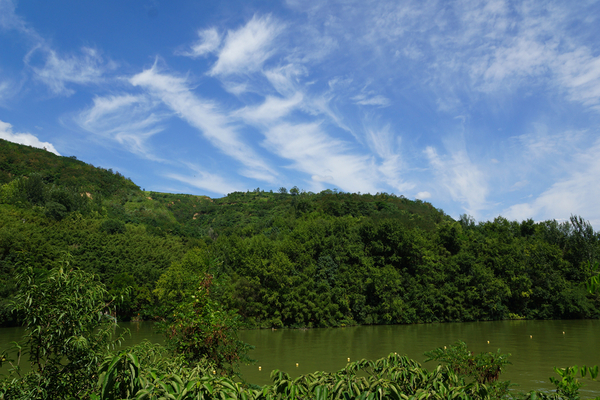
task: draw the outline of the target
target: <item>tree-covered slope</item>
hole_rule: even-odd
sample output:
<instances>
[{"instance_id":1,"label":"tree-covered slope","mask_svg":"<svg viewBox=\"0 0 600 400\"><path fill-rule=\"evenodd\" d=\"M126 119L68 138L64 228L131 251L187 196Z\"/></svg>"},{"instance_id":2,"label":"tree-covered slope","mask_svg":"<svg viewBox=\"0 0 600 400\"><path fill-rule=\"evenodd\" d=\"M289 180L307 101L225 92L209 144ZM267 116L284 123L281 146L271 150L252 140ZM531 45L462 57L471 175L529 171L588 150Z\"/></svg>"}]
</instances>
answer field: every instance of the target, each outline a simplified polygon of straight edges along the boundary
<instances>
[{"instance_id":1,"label":"tree-covered slope","mask_svg":"<svg viewBox=\"0 0 600 400\"><path fill-rule=\"evenodd\" d=\"M219 199L191 195L145 192L120 174L40 150L0 140L0 297L5 303L13 295L15 270L31 264L41 275L69 254L75 264L98 275L112 293L124 295L117 314L121 318L164 319L194 288L206 271L215 277L216 286L210 295L227 307L236 310L250 326L336 326L344 324L373 324L485 320L513 318L598 318L599 298L586 292L582 284L590 275L589 263L598 259L599 235L582 219L574 216L569 222L511 222L503 218L477 224L465 215L458 222L426 202L383 193L362 195L328 190L318 193L293 190L236 192ZM2 323L13 323L15 316L2 313Z\"/></svg>"},{"instance_id":2,"label":"tree-covered slope","mask_svg":"<svg viewBox=\"0 0 600 400\"><path fill-rule=\"evenodd\" d=\"M138 186L117 172L95 167L78 160L74 157L61 157L47 151L10 142L0 139L0 183L7 183L18 177L39 174L45 183L78 188L83 192L95 192L107 197L119 193L135 192L140 190Z\"/></svg>"}]
</instances>

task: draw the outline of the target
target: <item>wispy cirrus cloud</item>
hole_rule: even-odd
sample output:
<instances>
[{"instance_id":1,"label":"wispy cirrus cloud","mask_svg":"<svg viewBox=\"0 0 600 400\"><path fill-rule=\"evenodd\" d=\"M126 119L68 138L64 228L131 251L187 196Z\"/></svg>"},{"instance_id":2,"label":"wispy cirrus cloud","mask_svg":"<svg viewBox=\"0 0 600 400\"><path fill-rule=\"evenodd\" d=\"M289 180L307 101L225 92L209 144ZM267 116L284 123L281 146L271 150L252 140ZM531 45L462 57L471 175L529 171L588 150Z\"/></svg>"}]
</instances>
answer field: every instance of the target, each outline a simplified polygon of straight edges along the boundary
<instances>
[{"instance_id":1,"label":"wispy cirrus cloud","mask_svg":"<svg viewBox=\"0 0 600 400\"><path fill-rule=\"evenodd\" d=\"M2 105L9 99L16 95L19 91L21 85L11 79L0 79L0 105Z\"/></svg>"},{"instance_id":2,"label":"wispy cirrus cloud","mask_svg":"<svg viewBox=\"0 0 600 400\"><path fill-rule=\"evenodd\" d=\"M44 83L55 95L72 95L75 91L67 84L85 85L102 83L106 72L113 70L117 67L116 62L101 56L99 49L83 46L78 53L64 55L55 50L41 35L24 20L15 13L15 4L9 0L0 0L0 27L9 30L14 30L20 33L29 43L30 48L24 58L24 63L32 70L34 78Z\"/></svg>"},{"instance_id":3,"label":"wispy cirrus cloud","mask_svg":"<svg viewBox=\"0 0 600 400\"><path fill-rule=\"evenodd\" d=\"M40 141L35 135L28 133L23 133L13 132L11 124L4 122L0 120L0 138L12 142L17 143L34 147L44 149L53 153L60 156L60 154L51 143L47 142Z\"/></svg>"},{"instance_id":4,"label":"wispy cirrus cloud","mask_svg":"<svg viewBox=\"0 0 600 400\"><path fill-rule=\"evenodd\" d=\"M364 94L360 94L351 98L356 104L361 105L367 105L385 107L390 105L390 100L382 95L378 95L368 96Z\"/></svg>"},{"instance_id":5,"label":"wispy cirrus cloud","mask_svg":"<svg viewBox=\"0 0 600 400\"><path fill-rule=\"evenodd\" d=\"M0 28L8 30L16 30L27 35L36 40L40 40L39 35L26 23L24 19L17 15L15 11L15 3L11 0L0 0Z\"/></svg>"},{"instance_id":6,"label":"wispy cirrus cloud","mask_svg":"<svg viewBox=\"0 0 600 400\"><path fill-rule=\"evenodd\" d=\"M576 33L571 35L572 26L581 25L583 29L594 22L582 21L582 11L586 17L599 9L593 3L581 3L576 7L557 1L534 2L530 1L510 2L499 0L485 2L473 1L442 2L434 0L421 2L407 0L400 2L371 1L353 2L288 2L294 9L306 13L312 26L326 26L328 35L336 39L346 54L338 68L357 66L381 74L391 81L409 79L417 85L427 86L440 97L439 102L445 111L454 111L467 108L480 94L494 95L500 92L509 93L519 88L535 85L546 85L564 91L570 100L596 109L600 103L600 90L599 61L597 41L586 40Z\"/></svg>"},{"instance_id":7,"label":"wispy cirrus cloud","mask_svg":"<svg viewBox=\"0 0 600 400\"><path fill-rule=\"evenodd\" d=\"M290 114L293 110L298 108L303 100L303 95L299 91L289 98L284 98L273 96L267 96L262 104L251 106L247 106L240 110L234 113L248 123L249 123L259 126L268 126L275 121L277 121Z\"/></svg>"},{"instance_id":8,"label":"wispy cirrus cloud","mask_svg":"<svg viewBox=\"0 0 600 400\"><path fill-rule=\"evenodd\" d=\"M55 51L45 46L40 46L31 51L27 56L25 60L34 72L36 78L46 84L53 93L59 95L72 95L75 91L67 86L69 84L88 85L101 83L104 79L104 74L108 71L116 68L116 64L109 60L106 62L97 49L85 47L81 49L80 54L76 54L67 56L61 56ZM41 52L44 58L43 65L39 66L33 62L35 52Z\"/></svg>"},{"instance_id":9,"label":"wispy cirrus cloud","mask_svg":"<svg viewBox=\"0 0 600 400\"><path fill-rule=\"evenodd\" d=\"M438 178L437 183L439 186L445 188L453 200L458 202L464 204L464 210L475 216L479 216L481 211L488 207L487 197L489 190L486 176L480 168L471 161L465 149L456 149L452 151L446 156L441 156L434 147L428 146L425 150L425 154L428 159L430 164Z\"/></svg>"},{"instance_id":10,"label":"wispy cirrus cloud","mask_svg":"<svg viewBox=\"0 0 600 400\"><path fill-rule=\"evenodd\" d=\"M555 68L557 72L559 84L564 87L570 98L573 101L579 102L600 112L600 56L593 56L591 49L582 46L569 53L564 53L558 56L555 62Z\"/></svg>"},{"instance_id":11,"label":"wispy cirrus cloud","mask_svg":"<svg viewBox=\"0 0 600 400\"><path fill-rule=\"evenodd\" d=\"M92 106L80 112L75 118L75 122L82 128L104 139L108 139L125 147L126 150L152 160L161 161L148 146L147 142L151 137L165 129L163 122L169 115L158 107L158 102L145 95L123 94L94 98Z\"/></svg>"},{"instance_id":12,"label":"wispy cirrus cloud","mask_svg":"<svg viewBox=\"0 0 600 400\"><path fill-rule=\"evenodd\" d=\"M193 92L184 78L158 72L156 65L134 76L130 80L132 85L145 89L150 94L161 101L181 118L200 131L207 140L222 152L243 165L244 169L239 172L243 175L272 183L277 173L253 150L251 146L244 142L237 130L236 126L226 113L222 111L218 105L213 102L202 99Z\"/></svg>"},{"instance_id":13,"label":"wispy cirrus cloud","mask_svg":"<svg viewBox=\"0 0 600 400\"><path fill-rule=\"evenodd\" d=\"M357 138L356 133L330 105L334 96L331 92L331 85L327 85L324 90L313 90L309 74L310 66L318 60L301 56L312 46L308 43L292 48L288 37L283 35L284 25L270 16L262 17L255 15L250 21L237 30L230 30L218 55L218 59L210 70L210 74L221 81L227 90L237 95L249 90L263 97L262 101L250 101L236 111L229 113L227 117L239 118L243 123L255 126L264 137L263 147L278 157L292 160L292 164L286 166L286 170L304 172L313 188L319 187L328 182L350 191L353 184L361 191L382 191L388 185L400 192L411 186L401 178L402 161L398 153L389 150L374 157L359 147L340 140L326 132L332 127L351 132ZM371 90L363 90L351 100L357 105L385 107L391 103L389 99ZM392 137L389 126L380 132L363 132L367 137L361 140L382 140L383 136ZM279 40L278 52L282 52L286 58L276 57L272 47L275 39ZM264 62L272 56L274 61L269 67L264 67ZM394 140L388 143L394 150L398 141Z\"/></svg>"},{"instance_id":14,"label":"wispy cirrus cloud","mask_svg":"<svg viewBox=\"0 0 600 400\"><path fill-rule=\"evenodd\" d=\"M292 160L292 164L288 167L308 174L312 178L308 183L314 188L322 188L322 182L326 182L348 191L377 192L375 168L372 158L368 155L353 152L348 149L349 144L331 137L324 132L319 123L294 124L288 123L280 123L266 130L263 146L280 157Z\"/></svg>"},{"instance_id":15,"label":"wispy cirrus cloud","mask_svg":"<svg viewBox=\"0 0 600 400\"><path fill-rule=\"evenodd\" d=\"M230 180L219 175L200 170L198 167L188 165L188 167L194 171L193 174L184 175L175 173L164 174L164 176L170 179L172 179L193 187L224 195L228 194L240 189L236 185L232 184Z\"/></svg>"},{"instance_id":16,"label":"wispy cirrus cloud","mask_svg":"<svg viewBox=\"0 0 600 400\"><path fill-rule=\"evenodd\" d=\"M401 143L402 137L392 130L389 124L380 128L376 127L375 123L370 121L364 126L365 134L365 141L372 154L376 156L377 174L380 177L381 183L392 188L399 193L405 193L415 187L414 183L407 180L406 167L406 163L402 155L401 148Z\"/></svg>"},{"instance_id":17,"label":"wispy cirrus cloud","mask_svg":"<svg viewBox=\"0 0 600 400\"><path fill-rule=\"evenodd\" d=\"M176 54L187 56L194 58L206 56L218 50L218 49L221 44L221 36L215 27L207 29L201 30L198 31L199 40L190 46L189 50L176 52Z\"/></svg>"},{"instance_id":18,"label":"wispy cirrus cloud","mask_svg":"<svg viewBox=\"0 0 600 400\"><path fill-rule=\"evenodd\" d=\"M574 156L574 161L568 162L567 176L551 184L548 188L528 202L517 203L505 209L503 213L507 218L520 220L528 218L533 218L537 220L552 219L566 219L573 214L584 215L595 227L600 226L600 211L597 206L600 195L600 187L597 180L600 175L600 159L597 155L600 151L600 140L596 140L593 146L586 149L580 149Z\"/></svg>"},{"instance_id":19,"label":"wispy cirrus cloud","mask_svg":"<svg viewBox=\"0 0 600 400\"><path fill-rule=\"evenodd\" d=\"M301 77L306 75L307 72L305 67L301 64L293 63L287 63L287 64L269 69L264 70L263 73L267 80L276 91L283 96L289 97L296 93L299 89L300 84L299 82Z\"/></svg>"},{"instance_id":20,"label":"wispy cirrus cloud","mask_svg":"<svg viewBox=\"0 0 600 400\"><path fill-rule=\"evenodd\" d=\"M277 22L270 16L258 17L255 15L247 24L237 30L229 30L225 38L223 46L218 55L218 59L210 71L212 75L224 75L240 73L248 73L260 70L263 64L275 51L273 43L279 32L283 29L283 25Z\"/></svg>"},{"instance_id":21,"label":"wispy cirrus cloud","mask_svg":"<svg viewBox=\"0 0 600 400\"><path fill-rule=\"evenodd\" d=\"M10 85L8 81L4 80L5 81L0 81L0 102L6 98L9 90Z\"/></svg>"}]
</instances>

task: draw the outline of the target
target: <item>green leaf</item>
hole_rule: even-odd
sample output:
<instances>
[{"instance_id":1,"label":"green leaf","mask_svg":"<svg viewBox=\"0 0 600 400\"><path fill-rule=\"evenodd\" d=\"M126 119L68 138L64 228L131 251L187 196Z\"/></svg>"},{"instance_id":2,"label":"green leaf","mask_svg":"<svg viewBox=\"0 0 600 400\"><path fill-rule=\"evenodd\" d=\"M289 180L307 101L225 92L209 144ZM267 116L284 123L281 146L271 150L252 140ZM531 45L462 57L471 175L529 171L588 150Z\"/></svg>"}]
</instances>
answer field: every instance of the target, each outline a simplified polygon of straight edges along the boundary
<instances>
[{"instance_id":1,"label":"green leaf","mask_svg":"<svg viewBox=\"0 0 600 400\"><path fill-rule=\"evenodd\" d=\"M587 368L589 369L590 375L592 379L596 379L598 375L599 368L598 365L596 365L592 367Z\"/></svg>"}]
</instances>

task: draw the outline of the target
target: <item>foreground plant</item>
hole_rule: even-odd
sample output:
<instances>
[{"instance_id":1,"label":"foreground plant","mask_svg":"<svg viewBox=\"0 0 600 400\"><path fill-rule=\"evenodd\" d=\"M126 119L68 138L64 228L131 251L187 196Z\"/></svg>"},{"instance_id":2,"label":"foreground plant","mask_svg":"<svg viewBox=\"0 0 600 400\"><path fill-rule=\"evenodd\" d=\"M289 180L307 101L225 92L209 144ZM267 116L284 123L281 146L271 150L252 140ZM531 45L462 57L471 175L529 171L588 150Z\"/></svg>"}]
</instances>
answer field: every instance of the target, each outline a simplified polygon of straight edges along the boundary
<instances>
[{"instance_id":1,"label":"foreground plant","mask_svg":"<svg viewBox=\"0 0 600 400\"><path fill-rule=\"evenodd\" d=\"M407 400L436 399L490 399L495 397L495 391L488 385L475 382L467 383L447 366L440 365L431 371L426 370L416 361L394 354L375 361L363 360L351 363L337 372L316 372L293 379L286 373L276 370L271 373L272 385L266 385L261 388L248 387L227 377L213 374L208 365L191 369L182 368L177 372L176 363L169 363L159 368L149 367L141 360L145 357L133 356L141 350L134 348L105 363L99 384L99 395L96 399L111 400L123 398L140 399L251 399L261 400L280 399L314 399L318 400L355 399L381 400L386 399Z\"/></svg>"},{"instance_id":2,"label":"foreground plant","mask_svg":"<svg viewBox=\"0 0 600 400\"><path fill-rule=\"evenodd\" d=\"M505 365L512 364L508 360L509 354L501 354L500 349L495 353L490 352L475 354L468 350L466 343L462 341L459 341L453 345L443 348L438 348L432 351L424 353L427 357L426 362L431 361L440 361L445 363L455 372L460 376L473 379L477 382L485 384L498 381L501 373Z\"/></svg>"},{"instance_id":3,"label":"foreground plant","mask_svg":"<svg viewBox=\"0 0 600 400\"><path fill-rule=\"evenodd\" d=\"M210 274L206 274L190 299L179 306L174 313L171 322L166 325L165 333L167 340L167 345L176 355L180 355L185 362L192 367L205 360L211 363L219 374L235 375L239 363L252 362L247 353L253 347L238 339L237 333L241 326L240 317L234 311L225 309L210 297L210 290L213 284L213 278Z\"/></svg>"},{"instance_id":4,"label":"foreground plant","mask_svg":"<svg viewBox=\"0 0 600 400\"><path fill-rule=\"evenodd\" d=\"M110 349L122 340L122 336L115 341L111 339L115 326L115 319L111 316L114 298L110 298L104 286L93 275L71 266L67 255L60 266L47 272L35 271L31 268L24 268L17 276L19 290L11 305L13 312L18 314L27 329L21 342L14 343L12 351L16 357L15 362L6 356L4 362L11 364L10 375L0 385L0 398L9 399L39 399L86 398L94 387L98 367ZM20 367L25 355L30 363L30 372L23 374Z\"/></svg>"}]
</instances>

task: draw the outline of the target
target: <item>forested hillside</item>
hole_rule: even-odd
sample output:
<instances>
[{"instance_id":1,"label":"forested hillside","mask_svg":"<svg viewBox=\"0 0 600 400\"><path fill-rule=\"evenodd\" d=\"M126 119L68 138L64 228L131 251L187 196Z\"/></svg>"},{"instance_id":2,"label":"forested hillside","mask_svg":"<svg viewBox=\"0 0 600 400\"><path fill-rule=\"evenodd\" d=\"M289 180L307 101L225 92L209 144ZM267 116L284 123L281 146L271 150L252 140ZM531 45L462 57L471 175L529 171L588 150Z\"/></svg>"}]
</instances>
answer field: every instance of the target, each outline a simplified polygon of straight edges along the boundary
<instances>
[{"instance_id":1,"label":"forested hillside","mask_svg":"<svg viewBox=\"0 0 600 400\"><path fill-rule=\"evenodd\" d=\"M600 254L599 236L583 218L573 216L569 222L517 222L498 217L494 221L477 223L465 215L457 222L428 203L388 194L352 194L328 190L318 193L281 189L275 193L262 191L237 192L220 199L189 195L146 192L115 171L97 168L78 160L0 140L0 297L4 305L14 295L15 271L26 265L34 266L36 274L43 275L67 256L72 264L99 275L111 293L124 296L118 307L118 318L164 319L183 298L191 294L207 271L214 277L213 299L238 312L250 327L301 327L504 319L511 318L598 318L600 307L599 296L588 294L582 283L591 276L590 266ZM0 322L5 325L17 323L15 315L2 311Z\"/></svg>"}]
</instances>

